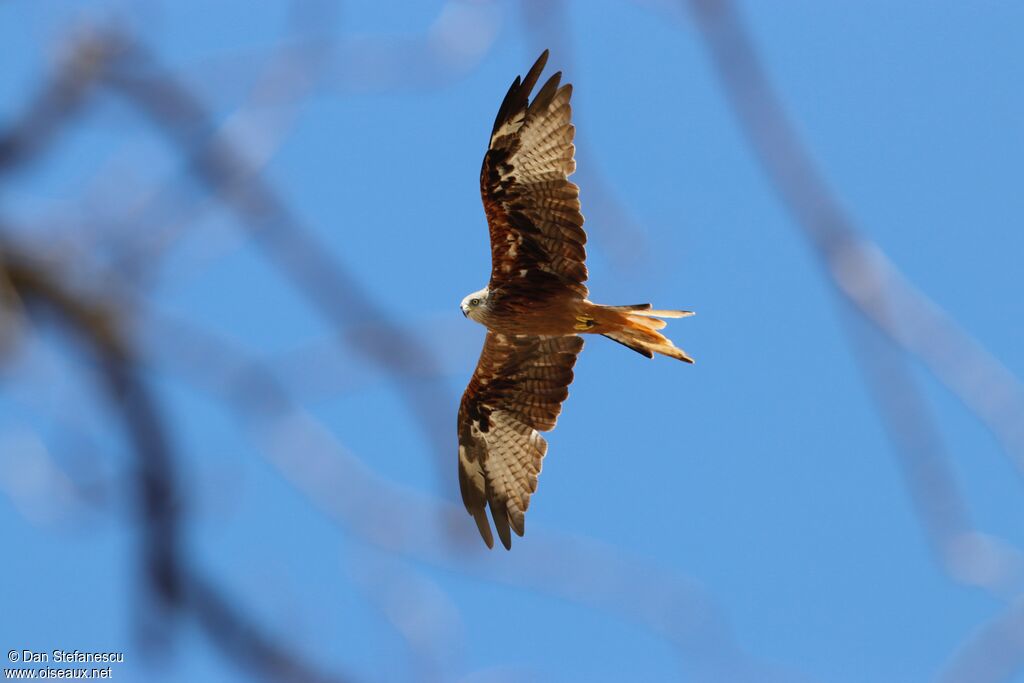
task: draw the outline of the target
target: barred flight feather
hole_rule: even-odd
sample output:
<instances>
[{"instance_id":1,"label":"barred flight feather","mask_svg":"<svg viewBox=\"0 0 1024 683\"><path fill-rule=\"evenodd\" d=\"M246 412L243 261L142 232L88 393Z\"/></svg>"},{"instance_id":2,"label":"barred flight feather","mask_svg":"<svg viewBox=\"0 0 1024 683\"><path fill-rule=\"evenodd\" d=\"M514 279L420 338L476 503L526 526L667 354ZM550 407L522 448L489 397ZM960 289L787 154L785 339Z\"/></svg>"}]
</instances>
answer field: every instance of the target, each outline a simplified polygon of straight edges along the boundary
<instances>
[{"instance_id":1,"label":"barred flight feather","mask_svg":"<svg viewBox=\"0 0 1024 683\"><path fill-rule=\"evenodd\" d=\"M489 508L499 537L506 548L511 546L510 530L522 536L530 497L535 490L547 444L538 432L553 429L573 378L573 368L584 341L578 336L545 337L531 336L514 336L488 332L477 368L463 397L458 416L460 485L464 504L479 526L486 523L485 502ZM480 533L489 546L494 545L489 527ZM537 380L538 372L545 376Z\"/></svg>"}]
</instances>

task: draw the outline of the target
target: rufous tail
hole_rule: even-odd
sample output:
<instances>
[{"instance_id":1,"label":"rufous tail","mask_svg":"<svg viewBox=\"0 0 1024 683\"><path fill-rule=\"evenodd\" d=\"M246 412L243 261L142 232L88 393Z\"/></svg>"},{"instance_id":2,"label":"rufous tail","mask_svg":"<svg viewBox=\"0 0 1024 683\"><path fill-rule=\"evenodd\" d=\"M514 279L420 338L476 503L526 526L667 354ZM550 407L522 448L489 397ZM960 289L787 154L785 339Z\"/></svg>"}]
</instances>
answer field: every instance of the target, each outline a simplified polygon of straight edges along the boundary
<instances>
[{"instance_id":1,"label":"rufous tail","mask_svg":"<svg viewBox=\"0 0 1024 683\"><path fill-rule=\"evenodd\" d=\"M694 315L692 311L652 309L650 303L625 306L612 306L594 305L593 318L596 324L593 331L620 343L651 359L657 353L691 363L695 362L685 351L675 346L673 342L658 331L668 324L663 318L682 318Z\"/></svg>"}]
</instances>

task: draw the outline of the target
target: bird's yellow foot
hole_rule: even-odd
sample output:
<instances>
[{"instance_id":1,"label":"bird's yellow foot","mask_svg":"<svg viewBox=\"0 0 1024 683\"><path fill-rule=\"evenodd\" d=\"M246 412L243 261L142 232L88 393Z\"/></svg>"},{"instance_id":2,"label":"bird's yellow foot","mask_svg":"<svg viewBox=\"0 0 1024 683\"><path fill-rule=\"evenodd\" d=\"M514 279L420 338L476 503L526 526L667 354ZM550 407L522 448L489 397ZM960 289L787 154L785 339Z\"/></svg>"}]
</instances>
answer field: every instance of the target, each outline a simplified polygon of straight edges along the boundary
<instances>
[{"instance_id":1,"label":"bird's yellow foot","mask_svg":"<svg viewBox=\"0 0 1024 683\"><path fill-rule=\"evenodd\" d=\"M585 331L591 329L596 324L593 318L585 315L576 316L577 323L574 325L574 329L578 331Z\"/></svg>"}]
</instances>

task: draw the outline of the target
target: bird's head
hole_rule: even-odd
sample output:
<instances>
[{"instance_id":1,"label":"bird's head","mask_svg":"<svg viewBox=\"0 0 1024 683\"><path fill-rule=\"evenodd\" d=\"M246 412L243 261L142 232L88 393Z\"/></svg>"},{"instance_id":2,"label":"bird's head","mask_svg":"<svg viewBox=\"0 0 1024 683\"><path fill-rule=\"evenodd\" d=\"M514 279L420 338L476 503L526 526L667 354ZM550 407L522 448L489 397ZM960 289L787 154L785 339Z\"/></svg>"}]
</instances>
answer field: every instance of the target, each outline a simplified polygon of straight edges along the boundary
<instances>
[{"instance_id":1,"label":"bird's head","mask_svg":"<svg viewBox=\"0 0 1024 683\"><path fill-rule=\"evenodd\" d=\"M483 319L488 301L489 291L487 287L466 296L462 301L460 305L461 310L466 317L477 322L483 323Z\"/></svg>"}]
</instances>

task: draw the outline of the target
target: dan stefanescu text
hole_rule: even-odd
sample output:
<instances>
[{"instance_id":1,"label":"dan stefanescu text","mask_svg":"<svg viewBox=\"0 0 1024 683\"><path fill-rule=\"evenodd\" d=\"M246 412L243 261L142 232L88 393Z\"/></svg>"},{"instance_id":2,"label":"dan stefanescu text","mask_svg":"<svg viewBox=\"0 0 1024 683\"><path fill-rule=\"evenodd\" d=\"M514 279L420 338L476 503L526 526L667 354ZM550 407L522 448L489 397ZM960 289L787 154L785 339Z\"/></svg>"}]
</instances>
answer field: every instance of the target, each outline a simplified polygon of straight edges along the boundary
<instances>
[{"instance_id":1,"label":"dan stefanescu text","mask_svg":"<svg viewBox=\"0 0 1024 683\"><path fill-rule=\"evenodd\" d=\"M50 662L59 663L90 663L94 662L105 663L124 663L124 654L120 652L84 652L77 650L68 651L60 649L55 649L49 652L37 651L22 649L21 654L21 661L27 663L46 663Z\"/></svg>"}]
</instances>

